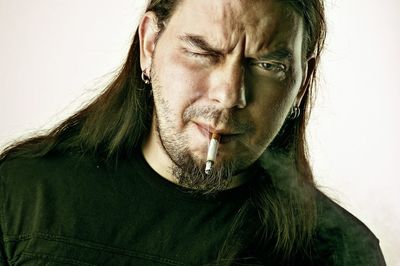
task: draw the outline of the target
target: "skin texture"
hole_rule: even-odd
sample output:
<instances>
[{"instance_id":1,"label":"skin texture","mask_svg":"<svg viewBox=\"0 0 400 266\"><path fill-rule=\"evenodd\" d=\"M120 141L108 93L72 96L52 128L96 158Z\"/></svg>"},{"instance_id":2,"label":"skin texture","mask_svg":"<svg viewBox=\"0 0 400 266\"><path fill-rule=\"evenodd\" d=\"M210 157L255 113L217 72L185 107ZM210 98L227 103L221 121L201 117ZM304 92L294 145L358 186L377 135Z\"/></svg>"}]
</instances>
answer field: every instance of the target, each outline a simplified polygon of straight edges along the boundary
<instances>
[{"instance_id":1,"label":"skin texture","mask_svg":"<svg viewBox=\"0 0 400 266\"><path fill-rule=\"evenodd\" d=\"M292 106L299 105L306 88L308 62L304 59L302 50L303 34L303 27L301 18L286 6L276 1L260 0L183 0L167 23L162 33L157 27L156 18L152 12L146 13L140 22L139 31L141 50L141 66L147 75L151 77L155 106L151 131L142 146L144 157L155 171L168 180L191 188L207 190L219 190L237 186L246 181L246 169L257 160L267 148L282 126ZM203 173L209 140L209 131L222 133L221 141L213 173L208 176Z\"/></svg>"}]
</instances>

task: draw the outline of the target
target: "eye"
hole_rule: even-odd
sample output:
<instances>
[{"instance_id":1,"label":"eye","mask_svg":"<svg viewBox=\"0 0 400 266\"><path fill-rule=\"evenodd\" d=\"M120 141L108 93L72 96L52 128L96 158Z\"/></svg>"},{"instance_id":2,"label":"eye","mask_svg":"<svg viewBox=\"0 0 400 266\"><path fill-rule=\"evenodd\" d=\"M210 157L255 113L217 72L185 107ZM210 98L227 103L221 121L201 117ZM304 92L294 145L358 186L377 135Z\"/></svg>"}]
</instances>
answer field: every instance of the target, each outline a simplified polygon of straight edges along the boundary
<instances>
[{"instance_id":1,"label":"eye","mask_svg":"<svg viewBox=\"0 0 400 266\"><path fill-rule=\"evenodd\" d=\"M213 54L203 53L193 53L192 51L191 55L196 58L200 60L214 63L218 62L219 58L219 57Z\"/></svg>"},{"instance_id":2,"label":"eye","mask_svg":"<svg viewBox=\"0 0 400 266\"><path fill-rule=\"evenodd\" d=\"M218 56L214 54L200 51L201 52L196 51L184 50L185 54L186 54L190 57L193 58L198 61L208 63L217 63L219 60L219 56Z\"/></svg>"},{"instance_id":3,"label":"eye","mask_svg":"<svg viewBox=\"0 0 400 266\"><path fill-rule=\"evenodd\" d=\"M257 63L253 63L262 69L267 71L278 72L286 72L287 68L284 64L280 63L266 62L261 62Z\"/></svg>"},{"instance_id":4,"label":"eye","mask_svg":"<svg viewBox=\"0 0 400 266\"><path fill-rule=\"evenodd\" d=\"M213 56L213 55L205 53L189 52L188 52L191 56L195 57L208 58Z\"/></svg>"}]
</instances>

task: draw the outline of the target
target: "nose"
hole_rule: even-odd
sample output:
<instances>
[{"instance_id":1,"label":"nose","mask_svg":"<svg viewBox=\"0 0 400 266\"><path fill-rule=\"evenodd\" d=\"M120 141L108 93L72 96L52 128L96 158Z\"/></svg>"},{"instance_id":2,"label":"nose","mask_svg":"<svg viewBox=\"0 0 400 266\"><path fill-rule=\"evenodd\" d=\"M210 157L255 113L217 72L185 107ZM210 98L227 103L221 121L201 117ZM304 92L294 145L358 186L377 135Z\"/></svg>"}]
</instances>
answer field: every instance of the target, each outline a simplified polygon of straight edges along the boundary
<instances>
[{"instance_id":1,"label":"nose","mask_svg":"<svg viewBox=\"0 0 400 266\"><path fill-rule=\"evenodd\" d=\"M224 109L237 108L242 109L246 107L246 95L244 83L244 68L239 60L232 60L229 62L228 60L220 64L217 68L213 70L210 76L208 95L209 99L217 102L220 108Z\"/></svg>"}]
</instances>

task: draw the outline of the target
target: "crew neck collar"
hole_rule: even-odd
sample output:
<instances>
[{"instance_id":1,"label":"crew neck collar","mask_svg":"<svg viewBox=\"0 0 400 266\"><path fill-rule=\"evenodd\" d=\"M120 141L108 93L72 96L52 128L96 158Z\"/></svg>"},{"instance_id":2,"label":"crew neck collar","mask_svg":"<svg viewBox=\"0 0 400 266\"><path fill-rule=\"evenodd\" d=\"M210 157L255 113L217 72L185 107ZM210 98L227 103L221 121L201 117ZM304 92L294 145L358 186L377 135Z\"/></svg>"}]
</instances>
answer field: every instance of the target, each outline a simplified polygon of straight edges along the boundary
<instances>
[{"instance_id":1,"label":"crew neck collar","mask_svg":"<svg viewBox=\"0 0 400 266\"><path fill-rule=\"evenodd\" d=\"M140 150L135 152L134 160L137 162L137 165L140 169L139 173L141 178L147 183L158 190L162 193L167 193L170 195L188 200L203 201L209 201L242 200L247 199L250 195L250 188L252 184L256 177L252 178L246 183L237 187L218 192L208 195L203 194L199 191L181 186L170 181L161 176L153 169L151 167L145 159L141 151Z\"/></svg>"}]
</instances>

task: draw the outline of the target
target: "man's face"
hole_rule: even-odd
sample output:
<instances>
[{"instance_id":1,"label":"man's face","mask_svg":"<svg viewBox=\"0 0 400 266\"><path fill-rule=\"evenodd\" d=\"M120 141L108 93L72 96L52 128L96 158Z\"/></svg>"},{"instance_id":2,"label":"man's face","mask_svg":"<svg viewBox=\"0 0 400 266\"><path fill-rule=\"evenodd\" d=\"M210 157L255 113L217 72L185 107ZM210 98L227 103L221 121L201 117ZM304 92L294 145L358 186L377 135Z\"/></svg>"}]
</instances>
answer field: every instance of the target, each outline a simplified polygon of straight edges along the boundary
<instances>
[{"instance_id":1,"label":"man's face","mask_svg":"<svg viewBox=\"0 0 400 266\"><path fill-rule=\"evenodd\" d=\"M301 18L286 6L275 1L263 0L182 0L157 40L151 58L151 73L155 110L151 135L157 136L158 146L165 152L171 160L175 175L179 179L192 175L201 175L201 182L206 183L216 177L203 175L211 131L222 134L215 165L215 172L224 175L234 174L249 167L266 149L281 127L292 106L300 102L305 72L302 57L303 26Z\"/></svg>"}]
</instances>

